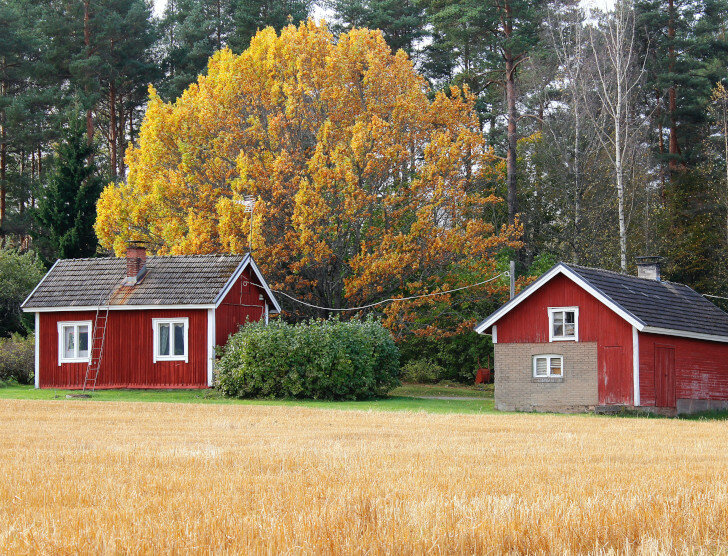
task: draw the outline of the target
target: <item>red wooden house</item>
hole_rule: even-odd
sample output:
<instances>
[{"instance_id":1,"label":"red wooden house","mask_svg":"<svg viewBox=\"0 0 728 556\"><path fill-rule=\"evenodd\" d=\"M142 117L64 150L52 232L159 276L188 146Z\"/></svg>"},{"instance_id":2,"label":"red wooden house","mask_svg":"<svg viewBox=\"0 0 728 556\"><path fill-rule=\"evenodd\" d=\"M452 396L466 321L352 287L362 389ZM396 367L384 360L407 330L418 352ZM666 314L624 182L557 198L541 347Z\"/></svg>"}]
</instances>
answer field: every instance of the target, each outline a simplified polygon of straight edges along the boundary
<instances>
[{"instance_id":1,"label":"red wooden house","mask_svg":"<svg viewBox=\"0 0 728 556\"><path fill-rule=\"evenodd\" d=\"M605 406L656 409L679 413L728 408L728 315L687 286L661 280L658 259L643 257L638 263L638 277L562 263L558 264L476 327L476 332L492 334L495 351L495 407L502 410L579 411Z\"/></svg>"},{"instance_id":2,"label":"red wooden house","mask_svg":"<svg viewBox=\"0 0 728 556\"><path fill-rule=\"evenodd\" d=\"M62 388L203 388L213 385L214 346L225 344L229 335L247 321L268 320L269 315L281 311L278 303L250 255L147 256L143 245L130 245L126 258L59 259L22 305L23 311L35 313L35 388L57 387Z\"/></svg>"}]
</instances>

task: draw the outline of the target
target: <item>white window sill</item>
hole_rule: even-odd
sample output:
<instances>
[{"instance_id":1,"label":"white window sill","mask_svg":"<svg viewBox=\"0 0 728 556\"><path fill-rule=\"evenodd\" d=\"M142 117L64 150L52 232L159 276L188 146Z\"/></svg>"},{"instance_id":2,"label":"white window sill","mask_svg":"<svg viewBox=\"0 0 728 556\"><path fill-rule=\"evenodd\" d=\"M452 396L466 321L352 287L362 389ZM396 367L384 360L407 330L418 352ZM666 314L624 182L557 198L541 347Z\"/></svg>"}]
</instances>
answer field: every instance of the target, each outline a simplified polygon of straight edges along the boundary
<instances>
[{"instance_id":1,"label":"white window sill","mask_svg":"<svg viewBox=\"0 0 728 556\"><path fill-rule=\"evenodd\" d=\"M87 363L91 360L88 358L64 358L59 360L59 363L63 364L64 363Z\"/></svg>"},{"instance_id":2,"label":"white window sill","mask_svg":"<svg viewBox=\"0 0 728 556\"><path fill-rule=\"evenodd\" d=\"M576 342L579 340L575 337L568 337L560 338L554 337L549 341L553 342L562 341L571 341Z\"/></svg>"},{"instance_id":3,"label":"white window sill","mask_svg":"<svg viewBox=\"0 0 728 556\"><path fill-rule=\"evenodd\" d=\"M182 361L186 363L188 362L188 358L184 356L157 356L154 361L154 363L160 362L171 361Z\"/></svg>"}]
</instances>

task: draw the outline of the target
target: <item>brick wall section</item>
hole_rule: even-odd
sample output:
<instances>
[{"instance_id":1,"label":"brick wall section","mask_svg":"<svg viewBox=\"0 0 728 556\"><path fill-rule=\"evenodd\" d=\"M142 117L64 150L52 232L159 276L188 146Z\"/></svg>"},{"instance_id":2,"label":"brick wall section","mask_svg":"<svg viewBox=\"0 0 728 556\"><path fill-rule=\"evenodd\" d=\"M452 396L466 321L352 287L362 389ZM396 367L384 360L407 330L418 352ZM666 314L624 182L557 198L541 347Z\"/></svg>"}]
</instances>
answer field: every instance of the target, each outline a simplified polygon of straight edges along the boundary
<instances>
[{"instance_id":1,"label":"brick wall section","mask_svg":"<svg viewBox=\"0 0 728 556\"><path fill-rule=\"evenodd\" d=\"M543 411L572 412L589 410L598 404L598 387L597 342L556 342L552 343L495 343L495 408L504 411ZM563 379L549 382L533 378L533 355L550 354L563 355Z\"/></svg>"}]
</instances>

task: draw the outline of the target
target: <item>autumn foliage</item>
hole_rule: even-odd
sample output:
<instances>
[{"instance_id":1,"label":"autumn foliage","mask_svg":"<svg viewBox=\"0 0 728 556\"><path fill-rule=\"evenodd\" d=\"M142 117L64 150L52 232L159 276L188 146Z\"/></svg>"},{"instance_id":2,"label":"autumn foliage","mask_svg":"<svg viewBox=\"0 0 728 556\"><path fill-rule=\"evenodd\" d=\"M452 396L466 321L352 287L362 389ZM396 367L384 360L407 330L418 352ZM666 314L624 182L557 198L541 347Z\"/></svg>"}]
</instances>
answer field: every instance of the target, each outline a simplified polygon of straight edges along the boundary
<instances>
[{"instance_id":1,"label":"autumn foliage","mask_svg":"<svg viewBox=\"0 0 728 556\"><path fill-rule=\"evenodd\" d=\"M240 201L246 195L256 196L252 241L256 259L275 288L315 304L337 307L357 306L387 298L440 291L476 282L495 274L494 254L518 240L518 226L496 230L486 219L500 199L490 193L501 173L482 133L467 89L432 94L403 51L392 53L379 32L362 29L343 34L336 40L326 28L311 22L285 28L278 36L271 27L259 32L241 56L222 49L210 59L208 71L173 104L163 103L153 88L138 144L127 149L128 180L107 186L99 202L96 230L102 245L121 254L128 239L148 240L160 254L248 251L250 221ZM433 298L411 303L400 302L381 307L393 331L438 329L436 319L421 319L432 303L447 302L447 298ZM468 292L481 297L505 287L502 280ZM289 311L301 311L301 307L288 303Z\"/></svg>"}]
</instances>

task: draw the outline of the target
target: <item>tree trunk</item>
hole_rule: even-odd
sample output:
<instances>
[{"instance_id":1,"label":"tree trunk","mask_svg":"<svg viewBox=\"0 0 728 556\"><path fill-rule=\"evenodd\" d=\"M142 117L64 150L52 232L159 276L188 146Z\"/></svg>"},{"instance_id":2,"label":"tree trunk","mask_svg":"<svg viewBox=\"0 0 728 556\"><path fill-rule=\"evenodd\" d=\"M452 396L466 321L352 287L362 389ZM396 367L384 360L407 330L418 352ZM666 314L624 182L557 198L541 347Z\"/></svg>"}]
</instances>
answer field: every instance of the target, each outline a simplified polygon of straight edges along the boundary
<instances>
[{"instance_id":1,"label":"tree trunk","mask_svg":"<svg viewBox=\"0 0 728 556\"><path fill-rule=\"evenodd\" d=\"M676 113L677 109L676 100L676 86L672 82L668 90L668 107L670 120L669 155L670 153L669 167L671 171L676 170L678 165L677 157L681 154L677 138L676 121ZM675 68L675 56L674 43L675 33L674 10L674 0L668 0L669 17L668 22L668 38L669 42L668 53L668 70L670 74L674 74Z\"/></svg>"},{"instance_id":2,"label":"tree trunk","mask_svg":"<svg viewBox=\"0 0 728 556\"><path fill-rule=\"evenodd\" d=\"M86 50L86 56L90 58L90 0L84 0L84 43ZM92 109L89 107L86 114L86 122L87 140L90 145L93 141L94 127ZM88 84L86 84L85 89L88 95Z\"/></svg>"},{"instance_id":3,"label":"tree trunk","mask_svg":"<svg viewBox=\"0 0 728 556\"><path fill-rule=\"evenodd\" d=\"M217 14L216 28L217 50L219 50L222 48L221 35L221 24L222 26L221 17L221 0L217 0L216 4Z\"/></svg>"},{"instance_id":4,"label":"tree trunk","mask_svg":"<svg viewBox=\"0 0 728 556\"><path fill-rule=\"evenodd\" d=\"M7 142L5 119L5 115L3 111L0 121L0 238L4 237L5 233L4 227L6 214L6 194L7 190L6 185L7 157Z\"/></svg>"},{"instance_id":5,"label":"tree trunk","mask_svg":"<svg viewBox=\"0 0 728 556\"><path fill-rule=\"evenodd\" d=\"M6 114L3 109L0 113L0 238L4 238L5 233L4 226L6 214L6 194L7 188L6 183L7 161L7 142L6 119ZM0 84L0 97L4 97L6 93L6 84L3 80ZM0 239L0 246L4 242Z\"/></svg>"},{"instance_id":6,"label":"tree trunk","mask_svg":"<svg viewBox=\"0 0 728 556\"><path fill-rule=\"evenodd\" d=\"M506 92L507 114L507 141L508 145L506 161L507 177L506 176L507 187L508 220L509 224L514 224L517 210L517 188L516 173L517 139L516 120L517 116L516 109L516 98L514 74L514 62L513 57L510 52L505 52L506 64Z\"/></svg>"},{"instance_id":7,"label":"tree trunk","mask_svg":"<svg viewBox=\"0 0 728 556\"><path fill-rule=\"evenodd\" d=\"M580 143L580 136L581 130L579 108L576 95L573 100L574 108L574 127L575 131L574 140L574 220L573 243L573 262L578 264L579 258L580 213L581 203L581 188Z\"/></svg>"},{"instance_id":8,"label":"tree trunk","mask_svg":"<svg viewBox=\"0 0 728 556\"><path fill-rule=\"evenodd\" d=\"M506 72L505 81L507 112L507 139L508 145L506 161L507 175L506 179L507 185L508 223L514 225L517 211L517 187L516 172L517 150L517 136L516 123L517 119L516 104L515 71L516 60L511 50L507 48L503 52ZM508 1L504 3L503 31L506 38L510 38L512 34L512 10Z\"/></svg>"},{"instance_id":9,"label":"tree trunk","mask_svg":"<svg viewBox=\"0 0 728 556\"><path fill-rule=\"evenodd\" d=\"M721 99L722 103L723 113L723 122L724 144L725 155L726 177L726 195L728 200L728 96ZM726 227L726 237L728 242L728 216L727 214Z\"/></svg>"},{"instance_id":10,"label":"tree trunk","mask_svg":"<svg viewBox=\"0 0 728 556\"><path fill-rule=\"evenodd\" d=\"M617 116L615 119L615 164L616 182L618 201L619 238L620 252L620 268L625 273L627 268L626 253L626 230L624 204L625 198L624 191L622 150L623 146L622 135L623 131L621 118L622 114L623 93L622 86L621 77L618 73L617 80Z\"/></svg>"},{"instance_id":11,"label":"tree trunk","mask_svg":"<svg viewBox=\"0 0 728 556\"><path fill-rule=\"evenodd\" d=\"M117 135L116 104L116 96L115 85L112 78L109 87L109 113L110 117L109 126L110 165L112 178L116 178L117 174Z\"/></svg>"},{"instance_id":12,"label":"tree trunk","mask_svg":"<svg viewBox=\"0 0 728 556\"><path fill-rule=\"evenodd\" d=\"M125 176L125 167L124 163L125 153L125 147L126 143L125 139L126 121L127 112L124 109L124 104L121 96L119 102L120 110L119 108L118 139L118 176L120 176L123 180Z\"/></svg>"}]
</instances>

